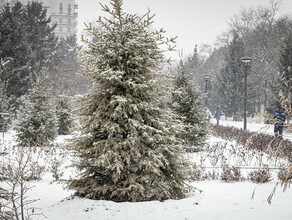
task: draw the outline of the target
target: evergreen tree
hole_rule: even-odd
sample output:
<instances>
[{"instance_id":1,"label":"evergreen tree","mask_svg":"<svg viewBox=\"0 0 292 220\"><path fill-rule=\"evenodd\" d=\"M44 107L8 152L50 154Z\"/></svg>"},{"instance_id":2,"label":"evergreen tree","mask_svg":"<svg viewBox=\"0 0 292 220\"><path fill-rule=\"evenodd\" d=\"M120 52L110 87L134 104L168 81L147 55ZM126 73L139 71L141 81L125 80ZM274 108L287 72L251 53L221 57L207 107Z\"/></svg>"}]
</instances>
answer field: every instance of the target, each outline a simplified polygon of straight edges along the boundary
<instances>
[{"instance_id":1,"label":"evergreen tree","mask_svg":"<svg viewBox=\"0 0 292 220\"><path fill-rule=\"evenodd\" d=\"M81 49L78 45L76 36L71 36L64 38L60 38L53 59L53 64L50 70L51 81L50 83L53 89L54 93L53 95L56 96L63 94L71 96L78 94L83 94L88 91L91 85L86 77L79 74L80 68L80 60L77 55L72 49Z\"/></svg>"},{"instance_id":2,"label":"evergreen tree","mask_svg":"<svg viewBox=\"0 0 292 220\"><path fill-rule=\"evenodd\" d=\"M7 220L12 219L13 217L12 212L6 211L5 210L5 204L7 204L9 199L10 193L5 189L1 187L0 188L0 219ZM1 75L5 64L1 58L0 63L0 75ZM2 152L2 150L0 147L0 156L6 155L5 154L5 152ZM0 176L0 182L4 180L1 177ZM1 125L2 127L2 122Z\"/></svg>"},{"instance_id":3,"label":"evergreen tree","mask_svg":"<svg viewBox=\"0 0 292 220\"><path fill-rule=\"evenodd\" d=\"M202 66L204 62L203 61L203 60L198 52L198 49L196 44L193 53L190 57L189 56L184 64L184 65L187 72L192 75L192 77L191 81L193 81L196 85L201 87L202 90L204 87L204 80L202 76L201 69Z\"/></svg>"},{"instance_id":4,"label":"evergreen tree","mask_svg":"<svg viewBox=\"0 0 292 220\"><path fill-rule=\"evenodd\" d=\"M200 65L201 67L202 61L199 55L197 45L195 45L195 47L193 51L193 53L189 58L188 56L186 63L185 61L185 66L187 70L196 70Z\"/></svg>"},{"instance_id":5,"label":"evergreen tree","mask_svg":"<svg viewBox=\"0 0 292 220\"><path fill-rule=\"evenodd\" d=\"M9 119L8 115L9 117L8 97L6 95L6 91L4 83L1 82L1 79L0 81L0 101L1 99L0 106L0 131L2 132L6 132L7 130L7 128Z\"/></svg>"},{"instance_id":6,"label":"evergreen tree","mask_svg":"<svg viewBox=\"0 0 292 220\"><path fill-rule=\"evenodd\" d=\"M209 57L207 58L201 67L201 78L203 79L204 74L209 74L209 79L211 79L207 81L207 94L206 98L208 102L207 103L207 107L211 110L215 110L218 106L219 105L218 101L218 97L219 96L215 97L216 92L213 85L217 83L216 79L216 75L221 71L219 71L224 65L224 57L226 54L227 47L221 47L213 50ZM203 82L202 80L201 82L201 86L202 90L200 91L206 91L205 87L203 90L202 85L206 85L206 81L205 78Z\"/></svg>"},{"instance_id":7,"label":"evergreen tree","mask_svg":"<svg viewBox=\"0 0 292 220\"><path fill-rule=\"evenodd\" d=\"M243 103L244 83L244 71L241 59L244 55L244 49L242 39L235 33L233 39L228 47L228 51L225 57L225 66L221 69L219 73L216 77L216 84L214 85L215 89L215 96L217 100L217 105L229 116L241 114L242 110Z\"/></svg>"},{"instance_id":8,"label":"evergreen tree","mask_svg":"<svg viewBox=\"0 0 292 220\"><path fill-rule=\"evenodd\" d=\"M43 67L49 67L51 63L53 53L56 47L57 39L53 32L55 26L51 27L50 24L50 19L46 19L46 10L42 7L41 3L36 2L30 3L26 6L23 6L19 1L15 5L11 6L7 4L0 13L0 57L5 60L10 60L9 64L1 76L2 82L7 83L7 96L14 102L18 98L25 94L34 84L38 74Z\"/></svg>"},{"instance_id":9,"label":"evergreen tree","mask_svg":"<svg viewBox=\"0 0 292 220\"><path fill-rule=\"evenodd\" d=\"M24 21L24 9L21 3L17 2L13 7L6 5L0 14L0 57L5 61L9 60L10 62L3 71L1 75L2 82L9 82L7 89L7 93L8 97L15 96L19 97L23 93L22 91L25 86L24 84L25 78L23 72L28 72L27 60L28 54L27 44L25 40L26 37Z\"/></svg>"},{"instance_id":10,"label":"evergreen tree","mask_svg":"<svg viewBox=\"0 0 292 220\"><path fill-rule=\"evenodd\" d=\"M292 107L291 103L292 99L292 33L289 34L288 34L284 42L280 51L279 69L280 71L281 77L279 77L279 81L277 85L279 86L276 91L277 91L277 95L281 89L283 96L285 100L286 109L291 111ZM275 97L279 98L279 96ZM275 106L274 111L276 108Z\"/></svg>"},{"instance_id":11,"label":"evergreen tree","mask_svg":"<svg viewBox=\"0 0 292 220\"><path fill-rule=\"evenodd\" d=\"M197 86L193 86L191 83L191 74L186 71L183 61L181 60L177 68L175 77L174 78L174 87L172 95L172 103L171 105L173 110L180 116L181 116L181 120L185 123L186 127L182 134L183 139L193 145L197 145L201 144L204 140L206 133L204 126L204 111L202 107L201 99L201 95Z\"/></svg>"},{"instance_id":12,"label":"evergreen tree","mask_svg":"<svg viewBox=\"0 0 292 220\"><path fill-rule=\"evenodd\" d=\"M0 131L4 132L7 131L8 119L8 99L6 95L6 92L5 85L0 79L0 101L1 99L0 106ZM2 68L3 69L5 64L3 60L1 58L0 63L0 76L3 72Z\"/></svg>"},{"instance_id":13,"label":"evergreen tree","mask_svg":"<svg viewBox=\"0 0 292 220\"><path fill-rule=\"evenodd\" d=\"M279 73L275 74L275 78L273 82L270 86L270 89L272 93L272 97L269 97L269 102L267 108L266 107L267 112L273 114L280 104L285 108L286 114L288 114L288 120L289 122L292 106L291 102L292 100L292 48L291 50L292 42L292 34L290 33L286 35L279 51L280 55L278 61L278 69Z\"/></svg>"},{"instance_id":14,"label":"evergreen tree","mask_svg":"<svg viewBox=\"0 0 292 220\"><path fill-rule=\"evenodd\" d=\"M163 36L164 30L154 31L151 26L153 17L148 13L141 17L122 12L122 0L112 0L113 10L103 5L103 10L111 15L111 18L99 18L100 28L94 28L89 24L88 31L98 42L86 41L88 49L82 51L83 72L90 77L95 86L89 93L82 97L82 107L79 111L81 125L79 129L80 135L73 139L69 146L75 153L78 159L74 165L80 172L79 176L68 183L69 188L77 191L77 195L92 199L103 199L117 201L136 201L174 199L183 197L189 188L186 182L187 178L186 173L187 163L184 163L183 152L178 140L175 136L175 132L178 128L171 113L167 110L158 108L159 103L163 93L162 87L163 83L159 81L163 74L160 67L161 63L165 61L163 54L163 49L159 46L165 42Z\"/></svg>"},{"instance_id":15,"label":"evergreen tree","mask_svg":"<svg viewBox=\"0 0 292 220\"><path fill-rule=\"evenodd\" d=\"M70 133L70 129L72 125L71 112L71 104L69 98L70 97L63 96L59 96L57 102L56 110L57 114L58 124L58 134L62 135L66 135Z\"/></svg>"},{"instance_id":16,"label":"evergreen tree","mask_svg":"<svg viewBox=\"0 0 292 220\"><path fill-rule=\"evenodd\" d=\"M51 18L47 18L47 11L40 2L33 1L28 3L24 8L24 18L25 26L26 40L28 44L29 60L28 64L30 68L30 71L36 73L40 73L44 67L51 67L53 59L57 44L57 38L54 33L54 28L55 30L56 25L51 25ZM36 75L33 81L34 83L36 79Z\"/></svg>"},{"instance_id":17,"label":"evergreen tree","mask_svg":"<svg viewBox=\"0 0 292 220\"><path fill-rule=\"evenodd\" d=\"M57 134L57 120L55 112L55 108L52 104L50 99L50 95L46 88L45 84L45 80L41 77L37 81L35 86L31 89L29 91L27 95L22 97L22 104L19 109L17 113L17 120L16 124L17 138L19 145L25 146L28 144L32 146L42 146L47 144L55 138Z\"/></svg>"}]
</instances>

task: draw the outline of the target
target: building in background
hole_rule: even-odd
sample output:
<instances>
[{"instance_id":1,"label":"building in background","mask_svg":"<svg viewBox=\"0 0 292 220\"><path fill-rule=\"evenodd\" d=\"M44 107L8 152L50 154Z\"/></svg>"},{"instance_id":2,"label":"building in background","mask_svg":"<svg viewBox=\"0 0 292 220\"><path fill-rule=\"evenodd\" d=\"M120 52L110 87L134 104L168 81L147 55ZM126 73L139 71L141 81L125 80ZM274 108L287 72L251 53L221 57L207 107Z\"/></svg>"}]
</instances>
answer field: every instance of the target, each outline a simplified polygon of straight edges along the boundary
<instances>
[{"instance_id":1,"label":"building in background","mask_svg":"<svg viewBox=\"0 0 292 220\"><path fill-rule=\"evenodd\" d=\"M57 24L57 26L55 30L56 35L60 37L73 36L77 34L77 26L78 6L75 0L34 0L42 3L43 7L47 9L47 16L52 18L51 19L52 24ZM25 5L29 2L33 2L29 0L0 0L0 9L2 9L3 8L5 4L15 4L16 2L20 2L24 4Z\"/></svg>"}]
</instances>

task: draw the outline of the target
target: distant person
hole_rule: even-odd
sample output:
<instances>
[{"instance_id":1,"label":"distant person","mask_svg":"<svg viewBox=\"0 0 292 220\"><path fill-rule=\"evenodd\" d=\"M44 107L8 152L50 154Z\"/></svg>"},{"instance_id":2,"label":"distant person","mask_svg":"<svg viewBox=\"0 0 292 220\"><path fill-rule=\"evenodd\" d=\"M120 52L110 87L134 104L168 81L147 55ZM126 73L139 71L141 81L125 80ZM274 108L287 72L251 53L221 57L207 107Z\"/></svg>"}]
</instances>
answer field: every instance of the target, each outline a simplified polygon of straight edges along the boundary
<instances>
[{"instance_id":1,"label":"distant person","mask_svg":"<svg viewBox=\"0 0 292 220\"><path fill-rule=\"evenodd\" d=\"M217 121L217 125L219 125L219 121L221 116L221 112L219 108L217 108L215 113L215 117Z\"/></svg>"},{"instance_id":2,"label":"distant person","mask_svg":"<svg viewBox=\"0 0 292 220\"><path fill-rule=\"evenodd\" d=\"M204 108L206 121L209 122L212 117L212 114L210 110L206 107Z\"/></svg>"},{"instance_id":3,"label":"distant person","mask_svg":"<svg viewBox=\"0 0 292 220\"><path fill-rule=\"evenodd\" d=\"M279 105L278 110L275 111L273 119L274 117L275 121L274 126L274 131L275 137L277 137L281 138L283 134L283 126L286 119L286 116L281 106L280 107Z\"/></svg>"}]
</instances>

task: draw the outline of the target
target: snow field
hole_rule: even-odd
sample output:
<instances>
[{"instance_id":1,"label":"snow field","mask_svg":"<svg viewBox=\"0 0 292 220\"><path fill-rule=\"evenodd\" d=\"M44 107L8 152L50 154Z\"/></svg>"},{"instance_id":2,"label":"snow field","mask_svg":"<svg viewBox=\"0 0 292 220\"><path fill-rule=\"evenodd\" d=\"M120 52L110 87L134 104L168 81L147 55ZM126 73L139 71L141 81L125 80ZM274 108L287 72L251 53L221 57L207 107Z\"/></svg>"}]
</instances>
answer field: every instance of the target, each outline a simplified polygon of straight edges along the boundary
<instances>
[{"instance_id":1,"label":"snow field","mask_svg":"<svg viewBox=\"0 0 292 220\"><path fill-rule=\"evenodd\" d=\"M189 194L187 198L179 200L169 200L162 202L153 201L149 202L133 203L126 202L120 203L100 200L98 201L79 198L72 196L74 192L66 189L64 183L53 182L54 179L52 173L46 170L39 181L30 181L29 184L34 187L26 194L32 199L40 199L31 205L40 210L45 216L35 216L31 219L68 220L94 219L109 220L190 220L196 219L205 220L229 220L240 219L257 220L261 219L270 220L278 219L283 220L292 220L291 200L292 196L292 191L289 187L285 193L282 192L282 188L278 186L271 205L268 204L267 199L269 195L272 191L277 181L276 170L272 170L273 176L273 181L263 184L257 184L247 181L226 183L218 179L214 181L207 180L203 181L195 181L190 184L199 189ZM260 161L266 162L267 155L263 155L262 161L256 155L250 156L251 152L247 153L249 159L247 163L242 162L241 149L232 142L229 142L224 145L224 140L218 138L210 137L208 141L209 145L219 143L227 148L221 149L214 149L210 148L206 151L188 154L188 159L190 159L199 166L205 166L207 171L214 170L220 173L221 169L222 161L231 166L243 166L241 167L259 166ZM70 163L70 159L67 154L60 165L61 170L66 170L62 178L66 179L75 174L73 170L67 167ZM3 146L10 148L9 153L13 156L13 138L14 134L12 132L5 134L5 140ZM39 158L40 164L45 164L50 154L54 153L56 156L63 151L44 151ZM270 160L268 164L270 167L277 166L288 161L282 160ZM59 136L57 140L59 144L65 143L66 136ZM247 127L256 129L260 124L249 123ZM242 175L246 177L251 170L247 169L242 169ZM222 124L233 123L229 121L222 121ZM218 155L223 155L218 159L214 158ZM252 197L254 191L254 199Z\"/></svg>"}]
</instances>

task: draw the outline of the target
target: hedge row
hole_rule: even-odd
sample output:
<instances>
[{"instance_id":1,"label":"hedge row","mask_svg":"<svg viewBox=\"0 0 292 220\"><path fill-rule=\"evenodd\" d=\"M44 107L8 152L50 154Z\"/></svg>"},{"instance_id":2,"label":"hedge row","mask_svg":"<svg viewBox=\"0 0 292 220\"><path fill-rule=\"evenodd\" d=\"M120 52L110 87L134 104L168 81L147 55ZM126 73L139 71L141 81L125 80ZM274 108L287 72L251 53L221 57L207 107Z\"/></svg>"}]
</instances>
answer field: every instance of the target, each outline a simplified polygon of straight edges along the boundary
<instances>
[{"instance_id":1,"label":"hedge row","mask_svg":"<svg viewBox=\"0 0 292 220\"><path fill-rule=\"evenodd\" d=\"M266 134L256 132L252 132L230 126L210 125L213 136L218 137L230 141L235 141L239 144L244 146L248 149L253 149L261 151L266 153L276 155L274 156L287 157L292 163L292 143L290 140L276 137Z\"/></svg>"}]
</instances>

